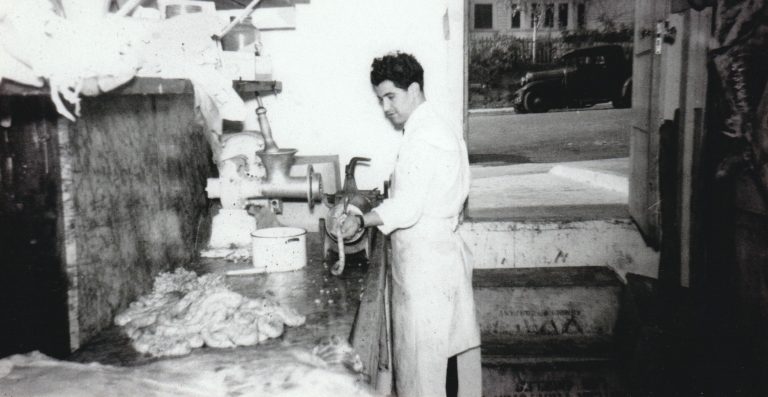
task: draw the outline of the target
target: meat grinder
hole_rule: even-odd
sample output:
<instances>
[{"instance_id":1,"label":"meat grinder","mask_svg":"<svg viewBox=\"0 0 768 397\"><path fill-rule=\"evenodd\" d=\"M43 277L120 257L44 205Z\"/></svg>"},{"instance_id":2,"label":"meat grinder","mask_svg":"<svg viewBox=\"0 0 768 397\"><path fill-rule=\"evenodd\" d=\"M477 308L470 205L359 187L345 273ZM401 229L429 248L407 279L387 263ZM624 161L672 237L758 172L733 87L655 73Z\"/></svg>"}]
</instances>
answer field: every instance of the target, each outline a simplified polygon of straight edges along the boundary
<instances>
[{"instance_id":1,"label":"meat grinder","mask_svg":"<svg viewBox=\"0 0 768 397\"><path fill-rule=\"evenodd\" d=\"M311 211L316 201L323 199L322 181L320 173L315 173L311 164L307 165L306 176L291 176L290 171L295 162L296 149L278 148L272 137L271 131L261 99L257 95L258 105L256 111L261 131L247 131L231 134L222 139L220 146L213 149L219 172L219 178L208 178L206 189L209 198L218 198L221 203L221 208L213 219L209 248L244 248L250 246L251 239L250 233L256 229L256 219L247 211L251 206L264 207L276 213L282 212L282 199L306 199Z\"/></svg>"},{"instance_id":2,"label":"meat grinder","mask_svg":"<svg viewBox=\"0 0 768 397\"><path fill-rule=\"evenodd\" d=\"M351 215L367 213L379 204L387 196L388 184L384 185L384 195L376 188L369 190L358 190L354 174L357 163L370 161L370 158L353 157L345 167L345 178L342 190L328 198L326 205L330 207L327 219L321 218L319 222L319 230L324 231L323 246L323 257L326 263L331 263L331 255L338 255L339 249L335 221L341 213L346 212ZM344 253L348 255L360 252L365 252L365 258L369 259L372 246L372 232L366 228L344 240Z\"/></svg>"}]
</instances>

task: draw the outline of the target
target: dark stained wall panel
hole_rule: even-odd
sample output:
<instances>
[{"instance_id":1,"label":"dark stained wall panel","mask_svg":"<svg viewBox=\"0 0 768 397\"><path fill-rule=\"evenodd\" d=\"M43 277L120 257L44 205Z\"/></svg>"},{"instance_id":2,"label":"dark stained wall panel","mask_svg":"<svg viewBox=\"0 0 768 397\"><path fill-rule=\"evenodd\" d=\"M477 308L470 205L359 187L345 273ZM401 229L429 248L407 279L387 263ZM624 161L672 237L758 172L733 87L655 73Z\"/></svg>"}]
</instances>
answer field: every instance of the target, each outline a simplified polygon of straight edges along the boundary
<instances>
[{"instance_id":1,"label":"dark stained wall panel","mask_svg":"<svg viewBox=\"0 0 768 397\"><path fill-rule=\"evenodd\" d=\"M199 226L207 222L206 178L215 176L209 148L201 127L194 122L194 100L191 90L178 91L157 89L158 83L138 80L125 89L96 97L83 98L81 116L73 123L57 115L47 95L33 90L0 91L0 115L10 116L11 126L0 128L0 156L3 172L0 176L0 277L16 287L4 289L0 313L13 317L18 340L4 342L0 355L37 349L55 356L61 356L74 349L111 324L113 317L141 294L149 291L156 274L187 264L194 258L200 248L196 238ZM14 163L13 171L6 170L5 162ZM42 329L51 329L44 335L35 336ZM157 90L143 93L148 85ZM43 318L54 319L42 325Z\"/></svg>"}]
</instances>

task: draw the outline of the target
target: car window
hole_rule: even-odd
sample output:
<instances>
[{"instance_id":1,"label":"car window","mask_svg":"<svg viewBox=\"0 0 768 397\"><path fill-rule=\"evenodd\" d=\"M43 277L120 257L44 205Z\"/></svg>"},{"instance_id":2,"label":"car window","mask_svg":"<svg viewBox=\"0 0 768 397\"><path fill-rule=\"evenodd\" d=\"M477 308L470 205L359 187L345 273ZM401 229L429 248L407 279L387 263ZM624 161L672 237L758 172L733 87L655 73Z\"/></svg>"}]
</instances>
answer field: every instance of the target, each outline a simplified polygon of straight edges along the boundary
<instances>
[{"instance_id":1,"label":"car window","mask_svg":"<svg viewBox=\"0 0 768 397\"><path fill-rule=\"evenodd\" d=\"M604 55L598 55L594 57L594 64L597 65L606 65L607 62L606 59Z\"/></svg>"},{"instance_id":2,"label":"car window","mask_svg":"<svg viewBox=\"0 0 768 397\"><path fill-rule=\"evenodd\" d=\"M589 58L584 56L581 56L577 57L572 57L565 60L566 65L570 66L574 66L587 65L590 63Z\"/></svg>"}]
</instances>

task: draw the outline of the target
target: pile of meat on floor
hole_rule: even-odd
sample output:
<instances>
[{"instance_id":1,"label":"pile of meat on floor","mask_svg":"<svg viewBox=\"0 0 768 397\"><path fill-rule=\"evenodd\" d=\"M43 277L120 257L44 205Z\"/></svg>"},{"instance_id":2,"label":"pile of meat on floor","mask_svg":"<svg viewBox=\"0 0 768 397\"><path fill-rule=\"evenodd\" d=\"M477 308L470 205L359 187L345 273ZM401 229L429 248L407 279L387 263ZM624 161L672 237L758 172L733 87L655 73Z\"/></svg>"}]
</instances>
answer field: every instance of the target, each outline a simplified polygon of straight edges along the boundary
<instances>
[{"instance_id":1,"label":"pile of meat on floor","mask_svg":"<svg viewBox=\"0 0 768 397\"><path fill-rule=\"evenodd\" d=\"M138 352L158 356L176 356L188 354L192 349L204 346L223 348L254 345L282 334L285 325L293 327L304 324L306 317L265 298L247 298L229 289L222 274L207 274L199 277L193 272L178 268L174 273L162 273L155 279L153 291L130 305L128 309L116 316L114 321L132 340L132 345Z\"/></svg>"}]
</instances>

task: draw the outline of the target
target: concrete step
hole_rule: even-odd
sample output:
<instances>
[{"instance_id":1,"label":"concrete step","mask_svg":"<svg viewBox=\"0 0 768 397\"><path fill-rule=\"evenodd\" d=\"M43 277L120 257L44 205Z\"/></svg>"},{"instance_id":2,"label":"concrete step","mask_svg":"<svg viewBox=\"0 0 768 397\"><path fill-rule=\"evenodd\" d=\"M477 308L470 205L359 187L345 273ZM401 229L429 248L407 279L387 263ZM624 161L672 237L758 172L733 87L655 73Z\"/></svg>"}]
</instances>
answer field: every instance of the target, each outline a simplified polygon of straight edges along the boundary
<instances>
[{"instance_id":1,"label":"concrete step","mask_svg":"<svg viewBox=\"0 0 768 397\"><path fill-rule=\"evenodd\" d=\"M582 266L576 267L513 268L505 269L475 269L473 281L475 298L481 331L483 363L483 396L498 396L541 397L548 396L604 396L621 395L622 386L616 363L615 331L619 314L619 307L624 284L615 271L607 267Z\"/></svg>"},{"instance_id":2,"label":"concrete step","mask_svg":"<svg viewBox=\"0 0 768 397\"><path fill-rule=\"evenodd\" d=\"M615 351L615 342L612 336L605 335L591 336L567 336L559 335L555 336L547 335L503 336L482 334L482 351L484 357L502 359L507 363L525 363L545 361L552 362L580 361L584 359L597 360L611 359Z\"/></svg>"},{"instance_id":3,"label":"concrete step","mask_svg":"<svg viewBox=\"0 0 768 397\"><path fill-rule=\"evenodd\" d=\"M629 272L651 277L657 276L659 254L646 245L629 215L627 190L629 169L629 158L558 163L532 163L496 166L472 165L472 182L465 221L459 231L474 253L475 268L541 267L546 266L608 266L614 268L622 277Z\"/></svg>"},{"instance_id":4,"label":"concrete step","mask_svg":"<svg viewBox=\"0 0 768 397\"><path fill-rule=\"evenodd\" d=\"M605 267L559 267L547 268L477 269L474 273L474 293L484 348L491 355L577 355L600 356L607 351L618 319L619 301L623 286L622 282L614 271Z\"/></svg>"},{"instance_id":5,"label":"concrete step","mask_svg":"<svg viewBox=\"0 0 768 397\"><path fill-rule=\"evenodd\" d=\"M517 397L583 397L590 396L599 397L628 396L620 375L612 363L602 360L590 360L586 359L578 362L556 363L546 362L534 363L523 366L517 366L484 361L482 369L483 396L492 397L512 396Z\"/></svg>"},{"instance_id":6,"label":"concrete step","mask_svg":"<svg viewBox=\"0 0 768 397\"><path fill-rule=\"evenodd\" d=\"M562 267L595 266L613 268L622 278L627 272L656 278L659 258L658 252L647 246L633 222L627 218L609 218L588 220L508 220L478 221L473 219L465 220L459 231L473 253L473 263L476 269Z\"/></svg>"}]
</instances>

